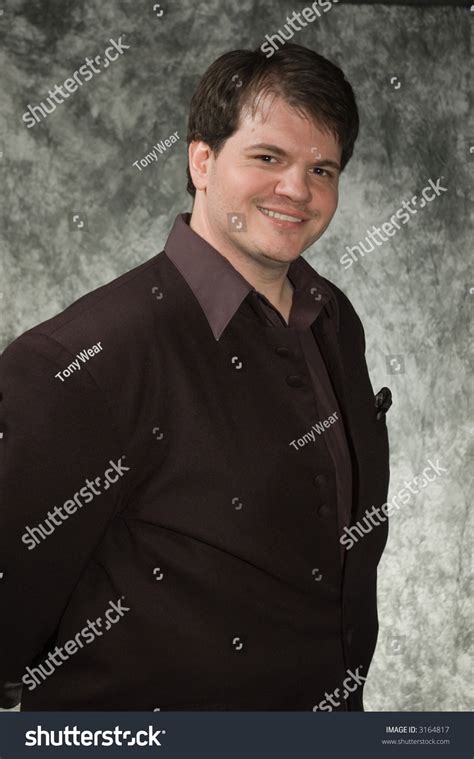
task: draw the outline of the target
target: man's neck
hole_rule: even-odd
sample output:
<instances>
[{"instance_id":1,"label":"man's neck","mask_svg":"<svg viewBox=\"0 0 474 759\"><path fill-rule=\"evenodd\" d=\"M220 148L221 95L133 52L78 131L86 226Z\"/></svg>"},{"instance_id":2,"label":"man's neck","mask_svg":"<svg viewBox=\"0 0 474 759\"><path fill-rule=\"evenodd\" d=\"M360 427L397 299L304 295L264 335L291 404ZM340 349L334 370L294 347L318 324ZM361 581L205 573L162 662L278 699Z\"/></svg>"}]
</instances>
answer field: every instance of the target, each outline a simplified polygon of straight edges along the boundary
<instances>
[{"instance_id":1,"label":"man's neck","mask_svg":"<svg viewBox=\"0 0 474 759\"><path fill-rule=\"evenodd\" d=\"M189 223L190 228L200 236L229 261L234 268L260 293L266 297L269 301L282 315L288 324L292 303L293 287L287 276L289 265L272 269L265 269L247 255L236 249L230 251L216 240L213 232L198 214L192 213Z\"/></svg>"}]
</instances>

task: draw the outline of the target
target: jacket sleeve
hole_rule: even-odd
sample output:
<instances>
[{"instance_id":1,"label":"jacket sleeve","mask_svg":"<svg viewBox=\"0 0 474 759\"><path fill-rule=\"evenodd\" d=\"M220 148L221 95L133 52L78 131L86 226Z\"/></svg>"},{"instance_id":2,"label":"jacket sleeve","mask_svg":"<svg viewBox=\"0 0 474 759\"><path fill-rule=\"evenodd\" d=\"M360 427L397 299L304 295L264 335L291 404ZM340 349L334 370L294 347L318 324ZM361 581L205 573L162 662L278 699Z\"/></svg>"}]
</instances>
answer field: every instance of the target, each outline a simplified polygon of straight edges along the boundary
<instances>
[{"instance_id":1,"label":"jacket sleeve","mask_svg":"<svg viewBox=\"0 0 474 759\"><path fill-rule=\"evenodd\" d=\"M18 687L25 669L53 640L64 610L84 567L99 542L121 499L127 474L115 474L127 460L113 418L102 392L84 366L63 382L54 375L69 365L74 358L66 348L47 335L31 330L10 344L0 357L0 592L0 701L11 706L18 704ZM115 473L109 476L113 484L104 477L106 471Z\"/></svg>"}]
</instances>

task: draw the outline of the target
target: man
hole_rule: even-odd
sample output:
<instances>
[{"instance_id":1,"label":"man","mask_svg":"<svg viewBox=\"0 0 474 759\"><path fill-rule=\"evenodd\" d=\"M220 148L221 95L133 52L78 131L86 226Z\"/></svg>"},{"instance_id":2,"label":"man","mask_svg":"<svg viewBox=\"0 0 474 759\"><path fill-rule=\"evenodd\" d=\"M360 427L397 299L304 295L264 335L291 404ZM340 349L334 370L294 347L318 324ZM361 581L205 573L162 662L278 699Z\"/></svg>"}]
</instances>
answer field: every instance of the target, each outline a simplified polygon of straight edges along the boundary
<instances>
[{"instance_id":1,"label":"man","mask_svg":"<svg viewBox=\"0 0 474 759\"><path fill-rule=\"evenodd\" d=\"M387 432L383 407L378 414L364 356L365 342L362 324L346 296L300 257L325 232L337 208L339 176L351 156L358 129L358 113L352 89L339 68L311 50L289 43L269 60L259 50L227 52L209 67L193 96L189 121L188 191L194 196L193 214L178 215L162 253L81 299L60 314L29 330L8 346L1 359L3 452L0 538L3 608L0 642L0 674L8 707L21 697L24 710L363 710L362 692L377 638L376 569L388 535L383 521L346 548L342 534L370 507L385 503L389 480ZM17 699L10 695L14 683L19 683Z\"/></svg>"}]
</instances>

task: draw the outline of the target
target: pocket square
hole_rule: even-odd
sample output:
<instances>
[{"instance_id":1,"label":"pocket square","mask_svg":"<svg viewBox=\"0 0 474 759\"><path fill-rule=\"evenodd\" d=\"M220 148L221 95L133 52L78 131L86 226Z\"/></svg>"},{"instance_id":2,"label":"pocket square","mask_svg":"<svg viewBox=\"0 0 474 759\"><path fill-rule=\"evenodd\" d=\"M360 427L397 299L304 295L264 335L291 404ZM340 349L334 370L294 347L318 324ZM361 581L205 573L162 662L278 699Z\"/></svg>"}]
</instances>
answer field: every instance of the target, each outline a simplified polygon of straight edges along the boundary
<instances>
[{"instance_id":1,"label":"pocket square","mask_svg":"<svg viewBox=\"0 0 474 759\"><path fill-rule=\"evenodd\" d=\"M387 387L383 387L375 396L375 406L377 411L376 418L378 420L382 419L392 404L392 395L390 389Z\"/></svg>"}]
</instances>

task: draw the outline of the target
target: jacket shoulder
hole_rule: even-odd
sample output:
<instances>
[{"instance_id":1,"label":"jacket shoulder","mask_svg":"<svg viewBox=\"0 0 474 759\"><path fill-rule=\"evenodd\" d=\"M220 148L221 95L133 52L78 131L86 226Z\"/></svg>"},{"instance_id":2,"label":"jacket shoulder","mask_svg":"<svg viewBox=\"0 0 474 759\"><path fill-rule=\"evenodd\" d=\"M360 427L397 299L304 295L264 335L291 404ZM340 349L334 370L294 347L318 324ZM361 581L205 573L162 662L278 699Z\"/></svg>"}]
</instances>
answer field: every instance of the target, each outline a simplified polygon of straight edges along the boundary
<instances>
[{"instance_id":1,"label":"jacket shoulder","mask_svg":"<svg viewBox=\"0 0 474 759\"><path fill-rule=\"evenodd\" d=\"M164 250L155 256L111 281L81 296L62 311L25 331L14 339L5 349L2 355L9 354L22 346L36 346L39 352L47 353L54 359L55 345L61 346L73 353L110 337L117 343L122 341L129 342L140 331L146 329L150 314L149 302L146 296L151 300L153 283L163 262Z\"/></svg>"}]
</instances>

